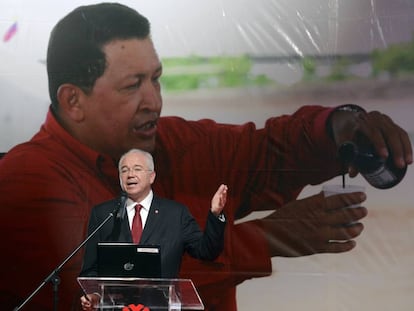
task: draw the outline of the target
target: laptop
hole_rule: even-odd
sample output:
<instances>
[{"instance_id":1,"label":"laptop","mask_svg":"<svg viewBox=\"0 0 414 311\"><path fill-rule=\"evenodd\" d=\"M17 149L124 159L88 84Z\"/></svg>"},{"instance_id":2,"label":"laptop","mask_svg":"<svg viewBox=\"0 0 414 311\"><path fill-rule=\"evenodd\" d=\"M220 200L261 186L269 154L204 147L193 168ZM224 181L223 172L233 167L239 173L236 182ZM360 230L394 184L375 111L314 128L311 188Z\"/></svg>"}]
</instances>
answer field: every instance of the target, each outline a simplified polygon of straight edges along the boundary
<instances>
[{"instance_id":1,"label":"laptop","mask_svg":"<svg viewBox=\"0 0 414 311\"><path fill-rule=\"evenodd\" d=\"M161 278L161 260L160 247L152 245L139 245L131 243L98 243L97 250L97 264L99 277L124 277L147 278Z\"/></svg>"}]
</instances>

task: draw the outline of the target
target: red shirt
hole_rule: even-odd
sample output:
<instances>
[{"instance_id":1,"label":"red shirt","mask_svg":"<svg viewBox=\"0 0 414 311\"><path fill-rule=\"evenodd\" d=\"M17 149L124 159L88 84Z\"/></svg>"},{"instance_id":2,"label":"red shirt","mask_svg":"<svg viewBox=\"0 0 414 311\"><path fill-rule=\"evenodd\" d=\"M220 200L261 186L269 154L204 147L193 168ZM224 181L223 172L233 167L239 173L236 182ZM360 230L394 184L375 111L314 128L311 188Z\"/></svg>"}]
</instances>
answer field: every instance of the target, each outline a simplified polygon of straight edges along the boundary
<instances>
[{"instance_id":1,"label":"red shirt","mask_svg":"<svg viewBox=\"0 0 414 311\"><path fill-rule=\"evenodd\" d=\"M235 297L235 286L247 279L270 275L272 269L266 242L254 221L234 225L234 220L257 210L274 209L297 197L306 184L317 184L338 174L334 144L326 134L325 125L331 109L314 106L301 108L291 116L283 116L269 119L263 129L256 129L252 122L239 126L218 124L211 120L189 121L173 117L160 118L157 144L154 156L157 175L153 189L158 195L178 201L186 205L200 225L204 226L212 197L220 183L229 185L229 195L225 210L228 221L224 253L214 262L201 262L186 256L183 261L181 277L191 278L196 285L207 310L236 310ZM92 207L119 194L119 181L116 163L109 157L96 153L73 138L59 125L50 111L42 128L29 142L14 147L0 162L0 206L1 210L0 233L3 238L2 247L2 263L3 269L0 286L0 305L7 310L17 306L74 250L85 237L89 213ZM72 305L79 308L79 286L76 281L81 266L82 250L70 260L58 274L62 280L59 286L59 310L70 310ZM53 299L52 287L47 283L29 303L31 310L51 310Z\"/></svg>"}]
</instances>

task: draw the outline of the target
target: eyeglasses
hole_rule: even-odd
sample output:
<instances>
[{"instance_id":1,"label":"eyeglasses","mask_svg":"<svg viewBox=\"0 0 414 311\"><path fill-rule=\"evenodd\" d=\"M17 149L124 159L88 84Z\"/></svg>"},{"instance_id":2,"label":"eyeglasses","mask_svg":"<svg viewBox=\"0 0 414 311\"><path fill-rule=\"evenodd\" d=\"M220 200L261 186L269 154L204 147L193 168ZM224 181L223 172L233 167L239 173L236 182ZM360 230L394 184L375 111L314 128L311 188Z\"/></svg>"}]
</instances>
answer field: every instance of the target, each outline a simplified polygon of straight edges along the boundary
<instances>
[{"instance_id":1,"label":"eyeglasses","mask_svg":"<svg viewBox=\"0 0 414 311\"><path fill-rule=\"evenodd\" d=\"M122 167L120 171L121 174L126 175L124 174L129 174L131 172L135 174L139 174L146 171L149 172L153 171L149 169L144 169L144 168L139 166L135 166L131 168L127 167Z\"/></svg>"}]
</instances>

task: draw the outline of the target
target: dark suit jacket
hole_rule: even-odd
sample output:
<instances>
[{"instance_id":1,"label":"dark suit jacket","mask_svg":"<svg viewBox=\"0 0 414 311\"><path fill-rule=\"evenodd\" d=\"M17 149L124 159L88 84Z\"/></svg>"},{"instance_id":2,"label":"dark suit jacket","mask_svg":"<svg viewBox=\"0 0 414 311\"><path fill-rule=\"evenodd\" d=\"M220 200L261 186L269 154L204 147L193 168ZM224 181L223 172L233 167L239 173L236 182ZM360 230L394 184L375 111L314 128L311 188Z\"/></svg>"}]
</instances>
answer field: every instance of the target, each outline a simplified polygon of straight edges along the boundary
<instances>
[{"instance_id":1,"label":"dark suit jacket","mask_svg":"<svg viewBox=\"0 0 414 311\"><path fill-rule=\"evenodd\" d=\"M161 270L163 278L177 278L179 271L183 253L188 252L192 257L204 260L213 260L222 252L224 245L224 234L225 222L221 221L209 211L204 234L190 213L187 207L177 202L158 197L154 194L153 199L142 235L140 244L151 245L161 245ZM85 247L81 276L97 276L97 242L133 242L128 221L127 212L123 218L116 215L103 226L88 242ZM96 206L92 209L89 221L88 235L103 222L106 217L116 209L119 199L114 199Z\"/></svg>"}]
</instances>

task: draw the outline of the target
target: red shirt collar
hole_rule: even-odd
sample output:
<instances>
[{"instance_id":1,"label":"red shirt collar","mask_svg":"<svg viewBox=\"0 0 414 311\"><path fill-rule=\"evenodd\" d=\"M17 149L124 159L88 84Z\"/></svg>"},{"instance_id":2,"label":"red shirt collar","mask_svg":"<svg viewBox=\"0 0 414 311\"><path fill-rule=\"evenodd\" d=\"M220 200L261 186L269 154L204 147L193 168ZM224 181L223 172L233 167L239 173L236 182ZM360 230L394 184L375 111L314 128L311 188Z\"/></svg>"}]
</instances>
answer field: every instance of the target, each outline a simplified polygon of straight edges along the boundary
<instances>
[{"instance_id":1,"label":"red shirt collar","mask_svg":"<svg viewBox=\"0 0 414 311\"><path fill-rule=\"evenodd\" d=\"M66 131L59 123L50 107L47 114L45 123L43 125L44 130L55 139L70 150L76 150L76 156L80 158L81 161L85 162L87 166L96 168L100 174L108 175L113 178L115 173L117 178L118 173L116 161L113 160L110 156L103 154L99 153L80 142Z\"/></svg>"}]
</instances>

